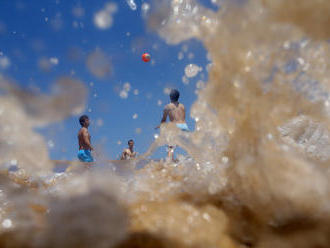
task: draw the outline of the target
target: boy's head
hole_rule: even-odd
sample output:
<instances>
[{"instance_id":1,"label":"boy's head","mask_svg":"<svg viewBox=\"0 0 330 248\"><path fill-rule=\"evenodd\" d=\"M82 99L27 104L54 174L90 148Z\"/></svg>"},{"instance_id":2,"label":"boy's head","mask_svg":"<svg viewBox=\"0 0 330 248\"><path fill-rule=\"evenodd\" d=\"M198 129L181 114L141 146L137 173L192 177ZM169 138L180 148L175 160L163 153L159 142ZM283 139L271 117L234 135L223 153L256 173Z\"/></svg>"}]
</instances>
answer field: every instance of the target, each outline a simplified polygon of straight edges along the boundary
<instances>
[{"instance_id":1,"label":"boy's head","mask_svg":"<svg viewBox=\"0 0 330 248\"><path fill-rule=\"evenodd\" d=\"M134 141L132 139L128 141L128 145L130 148L134 146Z\"/></svg>"},{"instance_id":2,"label":"boy's head","mask_svg":"<svg viewBox=\"0 0 330 248\"><path fill-rule=\"evenodd\" d=\"M82 127L88 127L89 125L89 117L87 115L83 115L79 118L79 122Z\"/></svg>"},{"instance_id":3,"label":"boy's head","mask_svg":"<svg viewBox=\"0 0 330 248\"><path fill-rule=\"evenodd\" d=\"M180 94L178 90L174 89L172 89L170 93L170 96L171 102L177 102L180 96Z\"/></svg>"}]
</instances>

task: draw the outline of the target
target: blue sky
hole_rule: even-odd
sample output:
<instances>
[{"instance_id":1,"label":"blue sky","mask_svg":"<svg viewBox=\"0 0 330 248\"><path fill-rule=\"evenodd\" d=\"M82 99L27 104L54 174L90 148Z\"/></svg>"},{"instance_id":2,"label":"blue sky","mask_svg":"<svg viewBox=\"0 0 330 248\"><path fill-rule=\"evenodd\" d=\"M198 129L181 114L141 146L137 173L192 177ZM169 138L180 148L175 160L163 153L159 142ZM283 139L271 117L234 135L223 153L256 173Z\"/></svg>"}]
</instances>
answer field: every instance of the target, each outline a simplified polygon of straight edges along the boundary
<instances>
[{"instance_id":1,"label":"blue sky","mask_svg":"<svg viewBox=\"0 0 330 248\"><path fill-rule=\"evenodd\" d=\"M201 43L195 40L191 40L175 46L169 46L154 33L148 30L145 20L141 14L141 5L144 1L136 0L137 10L133 11L124 0L116 1L35 0L31 1L15 0L0 0L0 55L9 59L10 66L0 68L0 72L12 78L23 87L45 93L49 92L54 82L61 76L71 76L82 81L89 89L88 105L84 113L88 114L93 122L90 131L94 145L101 144L104 154L111 159L116 159L130 138L135 139L136 149L140 154L144 152L154 139L154 127L158 125L161 117L162 109L169 100L163 88L177 88L181 93L181 102L186 105L187 115L187 122L190 128L194 128L194 122L190 117L190 107L196 99L196 82L200 80L207 81L206 66L208 62L206 52ZM73 116L59 123L54 123L39 130L50 144L50 155L52 159L75 159L77 151L77 132L79 128L78 117ZM112 74L104 78L95 77L86 67L86 60L88 55L97 50L101 51L105 56L110 58L112 66ZM97 27L93 21L95 13L105 8L107 3L116 3L118 10L113 15L113 23L111 27L103 30ZM185 66L191 63L204 68L196 77L190 79L187 85L182 82ZM131 87L127 99L122 99L119 95L120 90L127 81ZM145 63L141 61L142 52L150 52L154 63ZM162 157L166 155L165 148L159 150L153 157ZM204 0L203 4L212 7L211 1ZM178 56L181 51L185 57L179 61ZM141 134L136 133L137 128L141 128ZM187 52L183 52L185 47L189 48ZM138 90L138 94L134 95L134 90ZM137 118L133 119L133 114L137 114ZM53 64L49 63L53 57ZM41 65L45 61L43 69ZM123 142L119 146L118 141Z\"/></svg>"}]
</instances>

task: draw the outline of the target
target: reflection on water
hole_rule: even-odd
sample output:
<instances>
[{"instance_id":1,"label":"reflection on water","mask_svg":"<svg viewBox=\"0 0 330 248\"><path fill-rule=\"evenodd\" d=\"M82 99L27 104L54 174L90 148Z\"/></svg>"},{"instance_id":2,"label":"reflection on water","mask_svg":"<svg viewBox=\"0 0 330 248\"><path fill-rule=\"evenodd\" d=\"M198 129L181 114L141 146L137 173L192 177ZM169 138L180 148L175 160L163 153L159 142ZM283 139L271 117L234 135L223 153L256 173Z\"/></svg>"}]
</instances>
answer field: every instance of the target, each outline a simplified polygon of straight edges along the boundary
<instances>
[{"instance_id":1,"label":"reflection on water","mask_svg":"<svg viewBox=\"0 0 330 248\"><path fill-rule=\"evenodd\" d=\"M1 95L0 119L1 123L0 247L283 247L329 247L330 243L329 96L330 79L329 58L329 17L330 2L326 0L312 1L307 0L287 1L218 1L221 7L218 12L211 11L192 0L154 1L147 24L171 45L192 38L199 39L206 47L212 60L208 84L200 89L198 99L193 105L191 115L196 119L196 130L189 134L178 132L171 124L164 127L145 157L161 145L174 142L186 150L189 155L180 159L178 163L163 161L151 161L137 170L132 162L119 168L127 168L128 173L117 172L115 164L90 168L72 167L61 174L51 174L52 163L48 161L47 146L43 139L32 130L35 125L55 121L51 117L62 118L75 111L81 103L72 98L77 92L59 92L51 100L8 86L5 79L1 77L1 88L10 94ZM36 102L45 103L53 114L49 116L36 106ZM66 104L56 109L51 107L64 96ZM10 166L19 166L19 170L7 172ZM78 87L84 93L78 82L70 81L73 87ZM27 113L36 117L32 121Z\"/></svg>"}]
</instances>

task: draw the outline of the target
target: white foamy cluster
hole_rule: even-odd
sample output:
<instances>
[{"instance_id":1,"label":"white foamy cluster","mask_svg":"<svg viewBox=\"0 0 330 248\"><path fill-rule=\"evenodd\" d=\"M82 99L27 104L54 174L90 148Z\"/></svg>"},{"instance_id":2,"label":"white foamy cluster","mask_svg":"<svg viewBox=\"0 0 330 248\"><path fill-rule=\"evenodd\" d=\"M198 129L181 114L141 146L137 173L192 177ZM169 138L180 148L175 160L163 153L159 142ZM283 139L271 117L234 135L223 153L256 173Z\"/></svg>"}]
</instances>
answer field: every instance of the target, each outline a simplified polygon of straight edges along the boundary
<instances>
[{"instance_id":1,"label":"white foamy cluster","mask_svg":"<svg viewBox=\"0 0 330 248\"><path fill-rule=\"evenodd\" d=\"M203 89L205 87L206 83L201 80L199 80L196 84L196 88L199 89Z\"/></svg>"},{"instance_id":2,"label":"white foamy cluster","mask_svg":"<svg viewBox=\"0 0 330 248\"><path fill-rule=\"evenodd\" d=\"M11 64L10 59L6 56L0 55L0 69L5 69L9 68Z\"/></svg>"},{"instance_id":3,"label":"white foamy cluster","mask_svg":"<svg viewBox=\"0 0 330 248\"><path fill-rule=\"evenodd\" d=\"M126 1L128 5L131 9L132 10L134 10L134 12L137 8L137 6L134 0L126 0Z\"/></svg>"},{"instance_id":4,"label":"white foamy cluster","mask_svg":"<svg viewBox=\"0 0 330 248\"><path fill-rule=\"evenodd\" d=\"M51 57L49 58L43 57L38 60L38 65L39 69L45 72L49 72L53 67L58 65L59 63L59 59L56 57Z\"/></svg>"},{"instance_id":5,"label":"white foamy cluster","mask_svg":"<svg viewBox=\"0 0 330 248\"><path fill-rule=\"evenodd\" d=\"M49 62L53 65L58 65L59 63L59 59L55 57L51 57L49 60Z\"/></svg>"},{"instance_id":6,"label":"white foamy cluster","mask_svg":"<svg viewBox=\"0 0 330 248\"><path fill-rule=\"evenodd\" d=\"M200 67L194 64L188 64L185 68L185 73L186 77L191 78L195 77L198 73L202 71L202 67Z\"/></svg>"},{"instance_id":7,"label":"white foamy cluster","mask_svg":"<svg viewBox=\"0 0 330 248\"><path fill-rule=\"evenodd\" d=\"M113 22L113 15L116 13L117 9L117 5L114 3L107 3L103 9L95 13L94 18L94 23L96 27L102 30L108 29L112 26Z\"/></svg>"},{"instance_id":8,"label":"white foamy cluster","mask_svg":"<svg viewBox=\"0 0 330 248\"><path fill-rule=\"evenodd\" d=\"M8 229L12 227L13 225L11 220L9 219L5 219L2 223L3 228Z\"/></svg>"},{"instance_id":9,"label":"white foamy cluster","mask_svg":"<svg viewBox=\"0 0 330 248\"><path fill-rule=\"evenodd\" d=\"M182 79L183 84L188 85L189 83L189 79L185 76L183 76Z\"/></svg>"},{"instance_id":10,"label":"white foamy cluster","mask_svg":"<svg viewBox=\"0 0 330 248\"><path fill-rule=\"evenodd\" d=\"M123 90L122 91L121 90L119 94L120 98L124 99L127 99L128 97L128 92L127 92Z\"/></svg>"},{"instance_id":11,"label":"white foamy cluster","mask_svg":"<svg viewBox=\"0 0 330 248\"><path fill-rule=\"evenodd\" d=\"M123 89L128 92L131 90L131 86L129 82L127 82L123 85Z\"/></svg>"},{"instance_id":12,"label":"white foamy cluster","mask_svg":"<svg viewBox=\"0 0 330 248\"><path fill-rule=\"evenodd\" d=\"M139 90L137 89L136 88L133 92L134 95L139 95Z\"/></svg>"},{"instance_id":13,"label":"white foamy cluster","mask_svg":"<svg viewBox=\"0 0 330 248\"><path fill-rule=\"evenodd\" d=\"M293 145L302 151L309 156L318 159L322 161L326 161L330 159L330 138L329 140L330 134L326 127L320 123L318 123L309 118L305 116L300 116L291 120L284 125L278 128L285 142L289 144Z\"/></svg>"},{"instance_id":14,"label":"white foamy cluster","mask_svg":"<svg viewBox=\"0 0 330 248\"><path fill-rule=\"evenodd\" d=\"M163 7L158 9L158 12L155 13L153 21L154 27L162 38L169 44L177 44L185 40L192 38L201 38L204 34L205 30L208 30L208 32L215 32L218 22L214 12L201 6L197 4L197 1L193 0L173 0L171 1L162 1ZM165 16L169 16L165 19L163 17Z\"/></svg>"},{"instance_id":15,"label":"white foamy cluster","mask_svg":"<svg viewBox=\"0 0 330 248\"><path fill-rule=\"evenodd\" d=\"M127 99L129 94L130 89L131 91L131 86L129 82L127 82L122 86L124 87L120 90L119 94L120 98L125 99Z\"/></svg>"},{"instance_id":16,"label":"white foamy cluster","mask_svg":"<svg viewBox=\"0 0 330 248\"><path fill-rule=\"evenodd\" d=\"M50 149L54 148L55 144L53 140L48 140L47 144L49 148L52 148Z\"/></svg>"},{"instance_id":17,"label":"white foamy cluster","mask_svg":"<svg viewBox=\"0 0 330 248\"><path fill-rule=\"evenodd\" d=\"M169 95L171 91L171 90L172 89L167 87L163 89L163 92L165 95Z\"/></svg>"},{"instance_id":18,"label":"white foamy cluster","mask_svg":"<svg viewBox=\"0 0 330 248\"><path fill-rule=\"evenodd\" d=\"M146 3L143 3L141 7L142 16L145 17L146 17L150 9L150 4Z\"/></svg>"}]
</instances>

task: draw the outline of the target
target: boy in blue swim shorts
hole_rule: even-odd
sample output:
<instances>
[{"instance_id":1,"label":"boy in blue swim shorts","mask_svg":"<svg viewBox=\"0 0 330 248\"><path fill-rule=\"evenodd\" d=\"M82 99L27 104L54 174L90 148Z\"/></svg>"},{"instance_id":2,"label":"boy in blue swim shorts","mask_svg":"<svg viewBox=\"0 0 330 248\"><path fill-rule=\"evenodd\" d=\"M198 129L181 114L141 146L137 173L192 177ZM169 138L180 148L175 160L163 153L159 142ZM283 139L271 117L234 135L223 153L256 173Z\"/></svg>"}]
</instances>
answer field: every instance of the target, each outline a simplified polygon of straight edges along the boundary
<instances>
[{"instance_id":1,"label":"boy in blue swim shorts","mask_svg":"<svg viewBox=\"0 0 330 248\"><path fill-rule=\"evenodd\" d=\"M79 145L78 158L81 162L85 162L87 163L94 162L93 155L92 157L91 151L93 151L94 150L91 144L91 137L88 131L88 128L90 124L88 115L84 115L79 118L79 123L80 121L81 128L78 133L78 141Z\"/></svg>"},{"instance_id":2,"label":"boy in blue swim shorts","mask_svg":"<svg viewBox=\"0 0 330 248\"><path fill-rule=\"evenodd\" d=\"M184 105L178 102L180 95L179 91L175 89L172 89L170 93L170 103L166 105L163 111L163 116L161 120L161 124L166 122L168 116L170 120L170 122L174 122L179 129L183 131L189 131L189 129L186 123L185 118L185 109ZM172 159L174 162L174 152L175 146L169 145L168 148L168 157ZM156 127L156 129L160 127L160 125Z\"/></svg>"}]
</instances>

